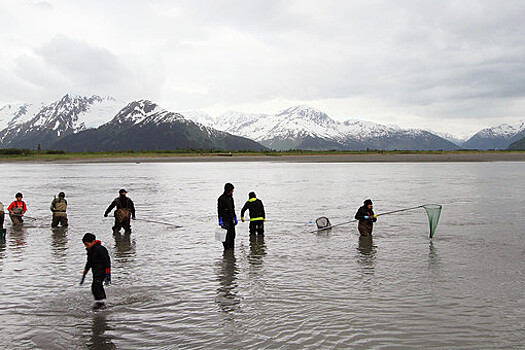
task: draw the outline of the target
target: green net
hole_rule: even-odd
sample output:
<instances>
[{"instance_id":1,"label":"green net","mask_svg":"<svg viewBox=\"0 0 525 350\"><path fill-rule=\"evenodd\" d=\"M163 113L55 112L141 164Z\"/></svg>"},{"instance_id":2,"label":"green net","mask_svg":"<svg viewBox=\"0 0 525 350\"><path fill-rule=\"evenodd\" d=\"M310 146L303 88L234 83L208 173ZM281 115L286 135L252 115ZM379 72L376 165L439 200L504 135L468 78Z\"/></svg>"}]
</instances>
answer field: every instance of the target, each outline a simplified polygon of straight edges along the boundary
<instances>
[{"instance_id":1,"label":"green net","mask_svg":"<svg viewBox=\"0 0 525 350\"><path fill-rule=\"evenodd\" d=\"M434 204L430 204L426 205L422 205L425 210L427 214L429 220L430 232L430 238L432 238L433 237L438 225L440 216L442 209L442 205Z\"/></svg>"}]
</instances>

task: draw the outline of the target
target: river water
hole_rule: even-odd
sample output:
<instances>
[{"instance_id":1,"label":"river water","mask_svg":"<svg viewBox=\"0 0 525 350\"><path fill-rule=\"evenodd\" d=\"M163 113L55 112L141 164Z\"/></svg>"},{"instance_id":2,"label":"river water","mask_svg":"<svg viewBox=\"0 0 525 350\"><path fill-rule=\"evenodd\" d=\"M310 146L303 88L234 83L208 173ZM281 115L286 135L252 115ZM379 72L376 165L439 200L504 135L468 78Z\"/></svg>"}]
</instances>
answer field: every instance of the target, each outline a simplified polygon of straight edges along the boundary
<instances>
[{"instance_id":1,"label":"river water","mask_svg":"<svg viewBox=\"0 0 525 350\"><path fill-rule=\"evenodd\" d=\"M259 162L224 163L0 164L0 176L4 179L0 199L7 206L17 191L23 191L31 216L21 229L13 229L6 217L7 237L0 245L0 347L5 348L77 349L119 349L238 349L257 348L308 349L331 348L379 349L384 348L524 348L525 328L525 163L458 163L310 164ZM264 201L268 217L265 239L250 241L247 223L238 223L235 252L223 255L221 243L214 241L216 201L226 181L236 185L234 196L238 213L252 190ZM379 217L372 240L359 240L355 223L320 234L308 232L315 228L309 221L325 215L334 223L350 220L365 198L372 198L377 213L429 203L444 205L439 227L432 241L428 239L428 222L423 209ZM90 273L83 287L79 283L86 257L81 238L85 232L94 232L112 255L112 285L107 288L109 307L99 311L91 311ZM135 220L132 235L112 235L112 220L103 218L104 211L123 186L137 206L137 218L177 223L181 228ZM49 204L57 192L65 190L69 204L69 230L51 230Z\"/></svg>"}]
</instances>

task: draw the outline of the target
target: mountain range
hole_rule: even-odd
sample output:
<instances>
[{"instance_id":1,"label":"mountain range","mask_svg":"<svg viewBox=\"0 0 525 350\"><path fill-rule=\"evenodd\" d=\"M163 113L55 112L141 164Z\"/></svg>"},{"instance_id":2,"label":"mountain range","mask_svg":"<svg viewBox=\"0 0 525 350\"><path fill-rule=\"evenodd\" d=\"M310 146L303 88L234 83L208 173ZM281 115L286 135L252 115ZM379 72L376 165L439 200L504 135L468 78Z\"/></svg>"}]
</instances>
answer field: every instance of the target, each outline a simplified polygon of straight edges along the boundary
<instances>
[{"instance_id":1,"label":"mountain range","mask_svg":"<svg viewBox=\"0 0 525 350\"><path fill-rule=\"evenodd\" d=\"M462 145L463 148L468 149L477 149L481 150L498 149L506 149L513 143L525 137L525 119L515 125L503 124L489 128L483 129L474 135Z\"/></svg>"},{"instance_id":2,"label":"mountain range","mask_svg":"<svg viewBox=\"0 0 525 350\"><path fill-rule=\"evenodd\" d=\"M119 111L115 117L108 122L95 129L90 129L65 136L53 144L52 148L57 150L76 151L136 150L161 150L194 149L247 150L261 151L267 149L254 141L201 125L186 118L180 114L164 110L156 104L147 100L132 101Z\"/></svg>"},{"instance_id":3,"label":"mountain range","mask_svg":"<svg viewBox=\"0 0 525 350\"><path fill-rule=\"evenodd\" d=\"M371 122L359 120L336 121L323 112L308 106L294 106L274 115L258 114L250 114L235 112L231 112L224 114L218 118L213 118L208 115L200 113L185 113L188 117L202 124L240 136L249 137L254 140L269 148L279 150L299 149L312 150L361 150L370 149L393 150L453 150L461 148L455 144L427 131L415 129L402 129L396 126L387 126Z\"/></svg>"},{"instance_id":4,"label":"mountain range","mask_svg":"<svg viewBox=\"0 0 525 350\"><path fill-rule=\"evenodd\" d=\"M364 150L369 149L392 150L453 150L461 148L492 149L504 149L525 136L525 120L518 125L505 124L482 130L466 141L455 138L451 135L416 129L404 129L391 125L384 125L362 120L350 119L343 122L334 120L323 112L305 105L291 107L276 114L256 114L237 112L228 112L216 118L201 112L187 112L179 113L165 110L152 101L144 100L133 101L127 104L109 97L91 96L79 96L68 94L50 104L9 104L0 108L0 148L36 148L75 151L132 150L171 150L184 148L233 150L290 149L321 150Z\"/></svg>"}]
</instances>

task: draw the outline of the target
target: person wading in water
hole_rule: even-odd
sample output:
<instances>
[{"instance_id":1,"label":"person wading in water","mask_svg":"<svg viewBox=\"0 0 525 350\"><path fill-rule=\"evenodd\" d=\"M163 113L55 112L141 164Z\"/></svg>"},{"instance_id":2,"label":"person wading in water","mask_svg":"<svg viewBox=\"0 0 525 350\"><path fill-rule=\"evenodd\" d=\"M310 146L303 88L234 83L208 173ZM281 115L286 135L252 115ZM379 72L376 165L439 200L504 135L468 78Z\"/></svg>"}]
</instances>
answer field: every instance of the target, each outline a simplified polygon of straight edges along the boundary
<instances>
[{"instance_id":1,"label":"person wading in water","mask_svg":"<svg viewBox=\"0 0 525 350\"><path fill-rule=\"evenodd\" d=\"M109 212L114 208L118 209L114 211L115 222L113 228L114 233L119 233L121 228L124 228L126 234L130 234L131 230L130 219L136 220L135 213L135 209L134 204L132 200L126 196L128 192L124 189L119 190L119 197L115 198L105 212L104 217L108 217Z\"/></svg>"},{"instance_id":2,"label":"person wading in water","mask_svg":"<svg viewBox=\"0 0 525 350\"><path fill-rule=\"evenodd\" d=\"M80 282L81 286L84 282L87 274L90 269L92 270L93 278L91 289L96 302L93 304L93 308L100 308L105 306L106 295L103 284L108 285L111 283L111 264L110 257L106 248L102 246L101 241L97 240L95 235L91 233L87 233L83 236L82 240L87 252L87 261Z\"/></svg>"},{"instance_id":3,"label":"person wading in water","mask_svg":"<svg viewBox=\"0 0 525 350\"><path fill-rule=\"evenodd\" d=\"M241 222L245 222L244 215L248 209L250 217L250 222L249 229L250 235L257 235L255 234L264 235L264 223L266 220L264 206L261 200L256 198L255 192L250 192L248 201L246 202L241 211Z\"/></svg>"},{"instance_id":4,"label":"person wading in water","mask_svg":"<svg viewBox=\"0 0 525 350\"><path fill-rule=\"evenodd\" d=\"M68 220L66 211L67 209L67 202L65 198L65 193L61 191L58 195L58 198L54 198L51 204L50 209L53 213L52 222L51 227L53 228L58 227L60 223L64 227L68 227Z\"/></svg>"},{"instance_id":5,"label":"person wading in water","mask_svg":"<svg viewBox=\"0 0 525 350\"><path fill-rule=\"evenodd\" d=\"M233 249L235 245L235 238L236 234L235 230L235 226L238 223L237 218L235 211L234 201L233 197L234 187L231 183L226 183L224 187L224 192L218 199L218 211L219 225L223 228L227 230L225 242L223 242L224 250Z\"/></svg>"},{"instance_id":6,"label":"person wading in water","mask_svg":"<svg viewBox=\"0 0 525 350\"><path fill-rule=\"evenodd\" d=\"M358 220L358 230L362 236L371 236L373 229L373 223L377 221L377 215L374 214L372 200L368 199L364 201L364 205L360 207L355 215L355 219Z\"/></svg>"},{"instance_id":7,"label":"person wading in water","mask_svg":"<svg viewBox=\"0 0 525 350\"><path fill-rule=\"evenodd\" d=\"M26 203L22 200L23 196L23 194L19 192L15 196L16 200L11 203L8 208L10 218L14 226L24 223L23 216L26 213L27 209Z\"/></svg>"}]
</instances>

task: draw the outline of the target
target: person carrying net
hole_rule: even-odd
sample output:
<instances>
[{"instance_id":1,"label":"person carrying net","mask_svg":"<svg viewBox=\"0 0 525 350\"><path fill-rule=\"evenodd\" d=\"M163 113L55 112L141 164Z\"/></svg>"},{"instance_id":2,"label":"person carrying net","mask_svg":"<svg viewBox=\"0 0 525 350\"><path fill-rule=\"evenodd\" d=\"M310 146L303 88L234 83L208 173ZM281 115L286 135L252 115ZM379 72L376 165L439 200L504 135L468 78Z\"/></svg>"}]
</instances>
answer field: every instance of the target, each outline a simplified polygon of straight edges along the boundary
<instances>
[{"instance_id":1,"label":"person carrying net","mask_svg":"<svg viewBox=\"0 0 525 350\"><path fill-rule=\"evenodd\" d=\"M15 196L16 200L11 203L7 209L8 209L10 218L14 226L22 224L24 221L22 216L26 213L27 209L26 203L22 200L23 196L23 194L19 192Z\"/></svg>"},{"instance_id":2,"label":"person carrying net","mask_svg":"<svg viewBox=\"0 0 525 350\"><path fill-rule=\"evenodd\" d=\"M53 214L51 228L55 228L59 226L59 223L63 227L68 227L68 220L66 211L67 209L67 202L65 198L65 192L60 192L57 199L56 196L51 203L50 208Z\"/></svg>"},{"instance_id":3,"label":"person carrying net","mask_svg":"<svg viewBox=\"0 0 525 350\"><path fill-rule=\"evenodd\" d=\"M115 233L119 233L121 228L124 228L126 234L130 234L131 230L130 219L135 219L135 209L134 204L132 200L126 196L128 192L124 189L119 190L119 197L115 198L108 208L106 210L103 217L108 217L108 215L114 207L118 209L114 212L115 222L112 228Z\"/></svg>"},{"instance_id":4,"label":"person carrying net","mask_svg":"<svg viewBox=\"0 0 525 350\"><path fill-rule=\"evenodd\" d=\"M372 200L368 199L364 201L364 205L360 207L355 215L355 219L358 220L358 229L361 236L371 236L373 229L373 224L377 221L377 217L373 210L373 205Z\"/></svg>"}]
</instances>

